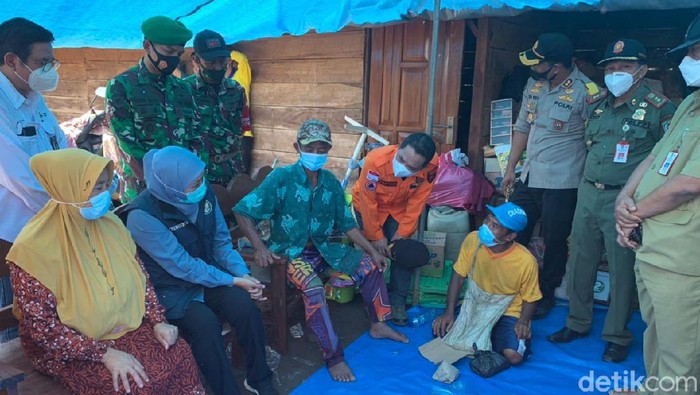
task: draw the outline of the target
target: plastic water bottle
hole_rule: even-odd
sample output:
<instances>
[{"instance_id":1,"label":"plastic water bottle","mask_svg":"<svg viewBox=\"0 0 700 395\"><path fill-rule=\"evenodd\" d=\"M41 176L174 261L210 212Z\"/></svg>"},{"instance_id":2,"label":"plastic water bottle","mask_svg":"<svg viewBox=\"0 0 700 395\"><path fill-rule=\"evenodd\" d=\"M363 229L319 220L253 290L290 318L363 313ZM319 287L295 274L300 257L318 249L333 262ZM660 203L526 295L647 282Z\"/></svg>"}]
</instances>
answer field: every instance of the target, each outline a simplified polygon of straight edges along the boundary
<instances>
[{"instance_id":1,"label":"plastic water bottle","mask_svg":"<svg viewBox=\"0 0 700 395\"><path fill-rule=\"evenodd\" d=\"M409 325L412 327L418 327L428 323L430 324L439 314L437 309L429 308L413 307L407 312L409 316Z\"/></svg>"}]
</instances>

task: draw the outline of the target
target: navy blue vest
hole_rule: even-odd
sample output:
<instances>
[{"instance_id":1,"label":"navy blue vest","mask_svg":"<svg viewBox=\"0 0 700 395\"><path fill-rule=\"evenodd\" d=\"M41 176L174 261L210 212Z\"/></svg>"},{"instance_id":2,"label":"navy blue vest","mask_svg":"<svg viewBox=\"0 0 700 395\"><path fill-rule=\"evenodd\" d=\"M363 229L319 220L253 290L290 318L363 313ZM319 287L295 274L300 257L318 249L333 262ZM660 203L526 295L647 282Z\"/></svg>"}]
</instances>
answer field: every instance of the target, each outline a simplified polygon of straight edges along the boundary
<instances>
[{"instance_id":1,"label":"navy blue vest","mask_svg":"<svg viewBox=\"0 0 700 395\"><path fill-rule=\"evenodd\" d=\"M214 238L216 230L216 218L215 214L216 202L214 193L208 188L205 197L199 204L199 213L196 223L192 223L187 217L175 207L157 199L147 190L142 191L134 201L117 209L116 213L126 224L129 211L138 209L146 212L163 223L173 234L190 256L200 259L207 263L215 266L222 271L228 272L218 265L213 258L214 248ZM168 272L140 247L137 242L137 251L150 277L151 282L157 293L159 300L166 310L166 319L177 319L182 318L188 305L202 289L200 285L191 283L173 276Z\"/></svg>"}]
</instances>

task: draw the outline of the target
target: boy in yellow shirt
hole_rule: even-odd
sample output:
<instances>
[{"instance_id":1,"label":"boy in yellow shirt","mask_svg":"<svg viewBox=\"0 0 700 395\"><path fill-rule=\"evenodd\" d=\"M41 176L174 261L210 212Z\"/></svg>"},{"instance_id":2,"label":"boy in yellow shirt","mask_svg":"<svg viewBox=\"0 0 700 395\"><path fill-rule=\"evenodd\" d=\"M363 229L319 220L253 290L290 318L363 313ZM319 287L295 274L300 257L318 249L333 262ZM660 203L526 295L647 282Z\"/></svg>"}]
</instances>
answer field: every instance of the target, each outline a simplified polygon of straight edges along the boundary
<instances>
[{"instance_id":1,"label":"boy in yellow shirt","mask_svg":"<svg viewBox=\"0 0 700 395\"><path fill-rule=\"evenodd\" d=\"M455 310L458 296L473 263L475 264L472 281L485 292L502 295L514 295L513 300L492 330L491 335L493 350L504 355L511 365L520 364L529 352L529 341L531 337L530 322L536 307L536 302L542 298L538 283L538 267L535 259L527 249L514 241L518 232L522 231L527 223L527 216L522 208L512 203L506 203L498 207L488 206L490 213L479 230L469 234L462 244L459 256L453 267L454 271L448 288L446 311L433 321L433 331L435 335L442 337L451 330L455 320ZM522 346L520 340L525 340L525 350Z\"/></svg>"}]
</instances>

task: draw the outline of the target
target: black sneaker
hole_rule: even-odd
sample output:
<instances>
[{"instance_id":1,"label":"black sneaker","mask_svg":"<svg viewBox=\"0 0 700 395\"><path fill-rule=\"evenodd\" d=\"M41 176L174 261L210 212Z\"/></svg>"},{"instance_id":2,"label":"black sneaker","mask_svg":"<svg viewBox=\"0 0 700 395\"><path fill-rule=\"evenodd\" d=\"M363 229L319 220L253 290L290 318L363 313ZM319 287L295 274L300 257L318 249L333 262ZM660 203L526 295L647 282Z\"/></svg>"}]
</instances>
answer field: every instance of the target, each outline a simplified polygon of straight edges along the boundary
<instances>
[{"instance_id":1,"label":"black sneaker","mask_svg":"<svg viewBox=\"0 0 700 395\"><path fill-rule=\"evenodd\" d=\"M279 395L279 392L275 389L271 378L268 378L263 380L255 382L248 382L246 378L243 382L245 389L257 395Z\"/></svg>"}]
</instances>

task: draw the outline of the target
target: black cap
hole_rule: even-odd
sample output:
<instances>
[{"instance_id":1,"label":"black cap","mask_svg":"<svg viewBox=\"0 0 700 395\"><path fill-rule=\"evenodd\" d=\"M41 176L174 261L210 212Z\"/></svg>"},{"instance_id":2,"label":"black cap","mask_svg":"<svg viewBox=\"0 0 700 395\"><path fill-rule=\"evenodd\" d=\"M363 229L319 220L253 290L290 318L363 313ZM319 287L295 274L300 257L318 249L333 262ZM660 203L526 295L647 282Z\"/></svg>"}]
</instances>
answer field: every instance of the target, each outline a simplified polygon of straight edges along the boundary
<instances>
[{"instance_id":1,"label":"black cap","mask_svg":"<svg viewBox=\"0 0 700 395\"><path fill-rule=\"evenodd\" d=\"M226 46L224 39L220 34L210 30L203 30L195 36L193 45L195 53L204 60L209 61L219 57L224 57L228 58L230 54L230 50Z\"/></svg>"},{"instance_id":2,"label":"black cap","mask_svg":"<svg viewBox=\"0 0 700 395\"><path fill-rule=\"evenodd\" d=\"M558 62L571 60L574 52L572 43L566 36L560 33L546 33L539 36L533 47L520 53L519 56L521 63L526 66L533 66L545 61Z\"/></svg>"},{"instance_id":3,"label":"black cap","mask_svg":"<svg viewBox=\"0 0 700 395\"><path fill-rule=\"evenodd\" d=\"M616 60L631 61L646 62L647 56L645 47L641 42L630 39L622 38L612 42L608 45L603 59L598 63L599 65Z\"/></svg>"},{"instance_id":4,"label":"black cap","mask_svg":"<svg viewBox=\"0 0 700 395\"><path fill-rule=\"evenodd\" d=\"M400 239L390 244L391 258L398 264L404 267L413 269L428 264L430 260L430 253L427 247L422 243L416 240L410 239Z\"/></svg>"},{"instance_id":5,"label":"black cap","mask_svg":"<svg viewBox=\"0 0 700 395\"><path fill-rule=\"evenodd\" d=\"M700 42L700 15L698 15L693 21L688 28L684 39L683 43L669 51L666 55L670 57L679 57L682 55L684 55L688 47L692 46Z\"/></svg>"}]
</instances>

